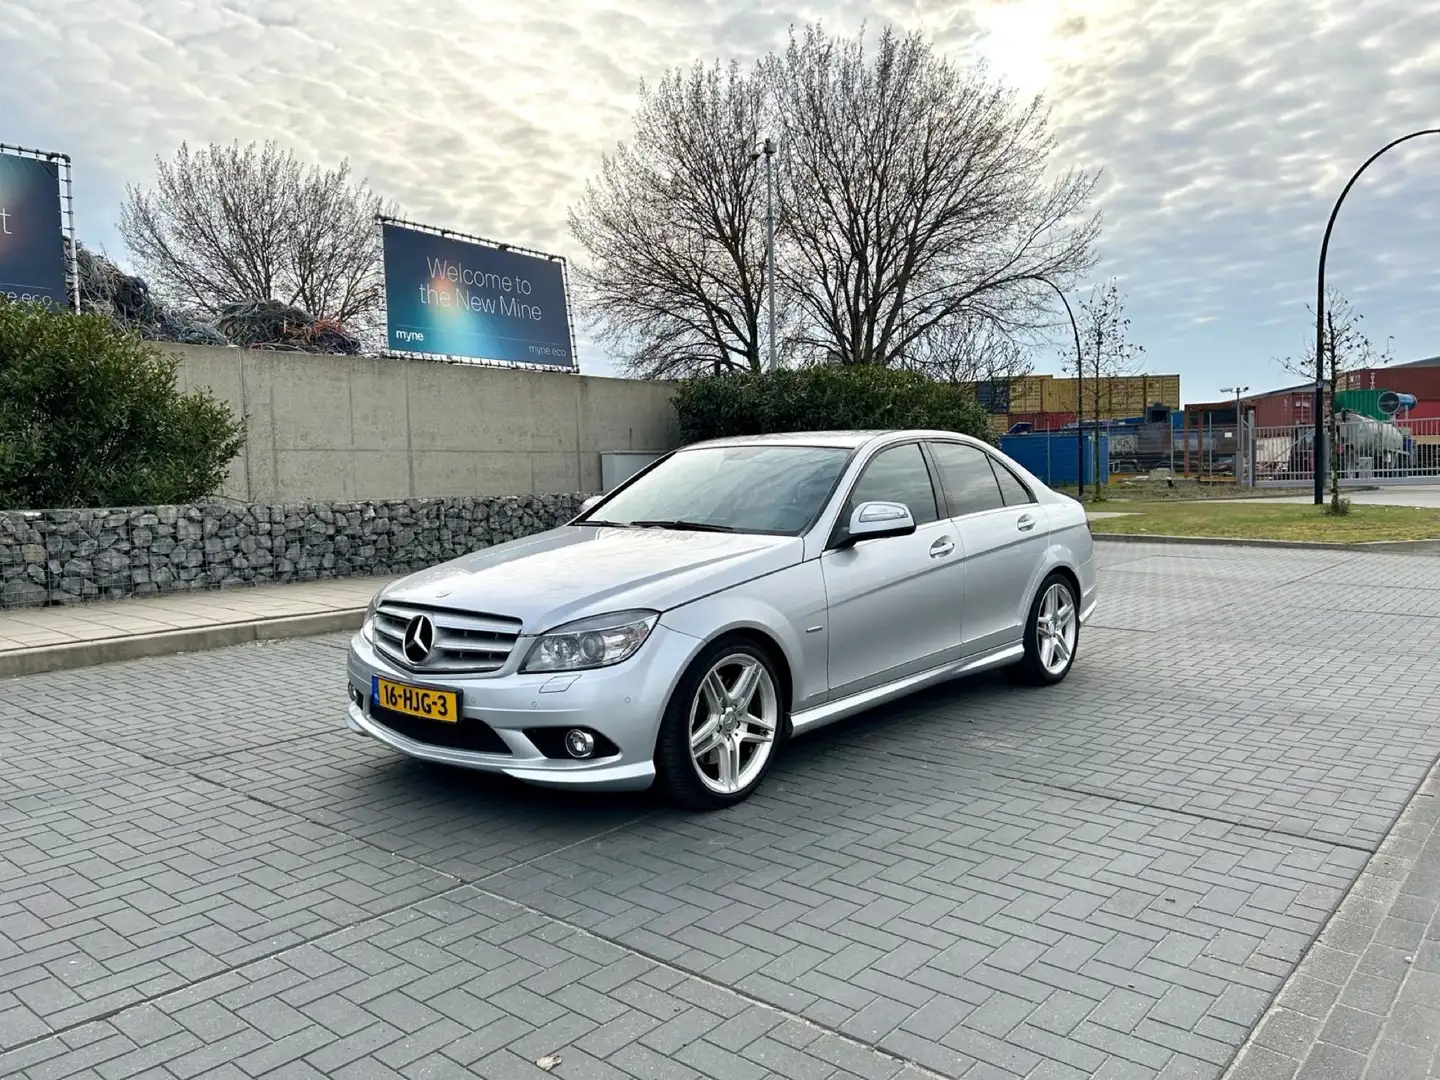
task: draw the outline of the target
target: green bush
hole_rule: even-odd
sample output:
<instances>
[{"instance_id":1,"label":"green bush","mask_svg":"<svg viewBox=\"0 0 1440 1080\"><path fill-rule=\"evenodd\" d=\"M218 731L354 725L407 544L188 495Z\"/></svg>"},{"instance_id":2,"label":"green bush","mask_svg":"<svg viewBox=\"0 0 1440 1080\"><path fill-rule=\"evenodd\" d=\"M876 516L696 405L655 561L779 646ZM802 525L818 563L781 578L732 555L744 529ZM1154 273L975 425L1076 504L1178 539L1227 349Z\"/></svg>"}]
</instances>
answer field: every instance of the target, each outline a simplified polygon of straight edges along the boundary
<instances>
[{"instance_id":1,"label":"green bush","mask_svg":"<svg viewBox=\"0 0 1440 1080\"><path fill-rule=\"evenodd\" d=\"M991 441L987 414L977 403L970 391L914 373L867 366L821 366L765 373L702 375L681 381L674 399L683 443L721 437L808 430L934 429L959 432Z\"/></svg>"},{"instance_id":2,"label":"green bush","mask_svg":"<svg viewBox=\"0 0 1440 1080\"><path fill-rule=\"evenodd\" d=\"M244 421L207 393L180 393L175 378L177 362L99 315L49 311L38 305L0 302L0 509L30 509L151 505L194 501L215 493L223 485L227 467L244 446Z\"/></svg>"}]
</instances>

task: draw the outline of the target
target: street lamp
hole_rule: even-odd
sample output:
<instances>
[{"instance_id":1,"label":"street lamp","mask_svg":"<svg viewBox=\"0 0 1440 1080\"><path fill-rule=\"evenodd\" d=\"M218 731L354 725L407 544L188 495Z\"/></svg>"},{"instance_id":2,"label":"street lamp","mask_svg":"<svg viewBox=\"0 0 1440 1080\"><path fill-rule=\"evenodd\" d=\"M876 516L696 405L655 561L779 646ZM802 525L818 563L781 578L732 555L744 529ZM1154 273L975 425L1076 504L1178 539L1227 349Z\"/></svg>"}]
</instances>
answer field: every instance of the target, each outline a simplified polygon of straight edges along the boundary
<instances>
[{"instance_id":1,"label":"street lamp","mask_svg":"<svg viewBox=\"0 0 1440 1080\"><path fill-rule=\"evenodd\" d=\"M1072 326L1076 355L1077 410L1076 414L1077 430L1077 470L1078 492L1082 502L1085 488L1084 482L1085 448L1082 386L1083 386L1083 356L1077 324L1073 311L1063 291L1048 278L1038 275L1033 275L1033 279L1050 287L1062 301ZM1099 482L1097 476L1096 481L1097 487Z\"/></svg>"},{"instance_id":2,"label":"street lamp","mask_svg":"<svg viewBox=\"0 0 1440 1080\"><path fill-rule=\"evenodd\" d=\"M767 215L767 272L768 326L769 347L768 352L768 371L775 372L777 364L775 297L775 256L774 245L775 233L774 178L773 158L777 147L773 139L765 138L761 150L752 153L750 159L752 163L763 155L766 160Z\"/></svg>"},{"instance_id":3,"label":"street lamp","mask_svg":"<svg viewBox=\"0 0 1440 1080\"><path fill-rule=\"evenodd\" d=\"M1236 448L1235 477L1237 484L1240 479L1240 459L1245 450L1246 442L1245 437L1245 430L1241 410L1241 395L1249 390L1248 386L1237 386L1229 388L1221 388L1221 392L1227 394L1234 393L1236 402Z\"/></svg>"},{"instance_id":4,"label":"street lamp","mask_svg":"<svg viewBox=\"0 0 1440 1080\"><path fill-rule=\"evenodd\" d=\"M1325 303L1325 276L1329 242L1338 212L1350 190L1370 165L1386 152L1403 143L1422 136L1440 134L1440 128L1416 131L1394 140L1370 156L1350 178L1333 207L1324 235L1320 252L1317 281L1316 320L1316 380L1314 394L1315 424L1314 439L1314 503L1321 506L1324 501L1324 476L1327 452L1324 421L1325 361L1326 347L1324 325Z\"/></svg>"}]
</instances>

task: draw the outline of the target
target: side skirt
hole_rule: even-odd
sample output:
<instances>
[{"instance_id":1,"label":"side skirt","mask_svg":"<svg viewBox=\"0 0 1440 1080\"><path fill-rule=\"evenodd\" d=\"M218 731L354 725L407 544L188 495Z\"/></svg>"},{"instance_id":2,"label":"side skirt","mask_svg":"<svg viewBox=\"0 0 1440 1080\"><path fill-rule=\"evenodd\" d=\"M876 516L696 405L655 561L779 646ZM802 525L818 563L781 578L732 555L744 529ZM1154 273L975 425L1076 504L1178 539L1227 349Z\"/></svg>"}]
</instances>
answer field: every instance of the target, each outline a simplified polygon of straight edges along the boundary
<instances>
[{"instance_id":1,"label":"side skirt","mask_svg":"<svg viewBox=\"0 0 1440 1080\"><path fill-rule=\"evenodd\" d=\"M793 714L791 718L792 732L798 734L816 729L903 697L932 685L998 668L1020 661L1024 655L1023 641L922 672Z\"/></svg>"}]
</instances>

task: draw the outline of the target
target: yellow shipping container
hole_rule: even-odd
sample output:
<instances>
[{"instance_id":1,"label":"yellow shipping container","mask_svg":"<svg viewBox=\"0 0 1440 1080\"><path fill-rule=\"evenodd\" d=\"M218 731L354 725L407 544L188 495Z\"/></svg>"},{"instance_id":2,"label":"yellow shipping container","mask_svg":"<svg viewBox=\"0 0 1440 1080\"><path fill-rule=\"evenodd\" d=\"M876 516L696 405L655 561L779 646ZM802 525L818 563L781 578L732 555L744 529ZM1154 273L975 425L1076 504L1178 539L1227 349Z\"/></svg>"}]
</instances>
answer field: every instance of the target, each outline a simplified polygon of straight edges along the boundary
<instances>
[{"instance_id":1,"label":"yellow shipping container","mask_svg":"<svg viewBox=\"0 0 1440 1080\"><path fill-rule=\"evenodd\" d=\"M1077 401L1075 380L1071 378L1056 378L1047 381L1042 388L1042 411L1048 413L1072 413L1076 411Z\"/></svg>"},{"instance_id":2,"label":"yellow shipping container","mask_svg":"<svg viewBox=\"0 0 1440 1080\"><path fill-rule=\"evenodd\" d=\"M991 414L989 418L989 426L992 433L999 434L1003 434L1011 427L1008 414Z\"/></svg>"},{"instance_id":3,"label":"yellow shipping container","mask_svg":"<svg viewBox=\"0 0 1440 1080\"><path fill-rule=\"evenodd\" d=\"M1009 383L1009 411L1014 412L1044 412L1041 404L1041 388L1046 380L1040 377L1028 374L1020 379L1012 379Z\"/></svg>"},{"instance_id":4,"label":"yellow shipping container","mask_svg":"<svg viewBox=\"0 0 1440 1080\"><path fill-rule=\"evenodd\" d=\"M1160 403L1175 409L1180 409L1179 376L1142 376L1103 378L1097 386L1093 380L1086 380L1083 390L1084 408L1087 416L1093 416L1098 410L1102 418L1119 419L1141 415L1151 404ZM1069 411L1074 409L1074 380L1060 380L1066 384L1065 389L1053 391L1051 400L1058 404L1067 392L1071 403L1068 410L1052 407L1046 411Z\"/></svg>"}]
</instances>

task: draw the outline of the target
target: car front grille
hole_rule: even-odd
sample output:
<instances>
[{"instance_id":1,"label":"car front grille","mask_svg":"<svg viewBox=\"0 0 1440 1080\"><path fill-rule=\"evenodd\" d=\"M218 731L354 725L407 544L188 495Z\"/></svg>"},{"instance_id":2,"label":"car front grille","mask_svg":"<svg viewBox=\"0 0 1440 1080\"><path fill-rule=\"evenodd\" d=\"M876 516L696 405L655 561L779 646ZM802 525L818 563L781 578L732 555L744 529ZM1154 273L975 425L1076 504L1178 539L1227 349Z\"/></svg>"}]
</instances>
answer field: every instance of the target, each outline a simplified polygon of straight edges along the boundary
<instances>
[{"instance_id":1,"label":"car front grille","mask_svg":"<svg viewBox=\"0 0 1440 1080\"><path fill-rule=\"evenodd\" d=\"M509 746L489 725L478 719L462 716L457 723L449 723L412 717L385 708L371 700L369 714L372 720L387 729L412 741L430 746L485 753L511 754Z\"/></svg>"},{"instance_id":2,"label":"car front grille","mask_svg":"<svg viewBox=\"0 0 1440 1080\"><path fill-rule=\"evenodd\" d=\"M446 674L483 674L501 669L509 658L522 629L520 620L509 617L393 603L382 603L374 615L375 646L386 658L411 671ZM435 628L434 648L424 663L414 664L405 655L402 647L407 626L420 614L429 617Z\"/></svg>"}]
</instances>

